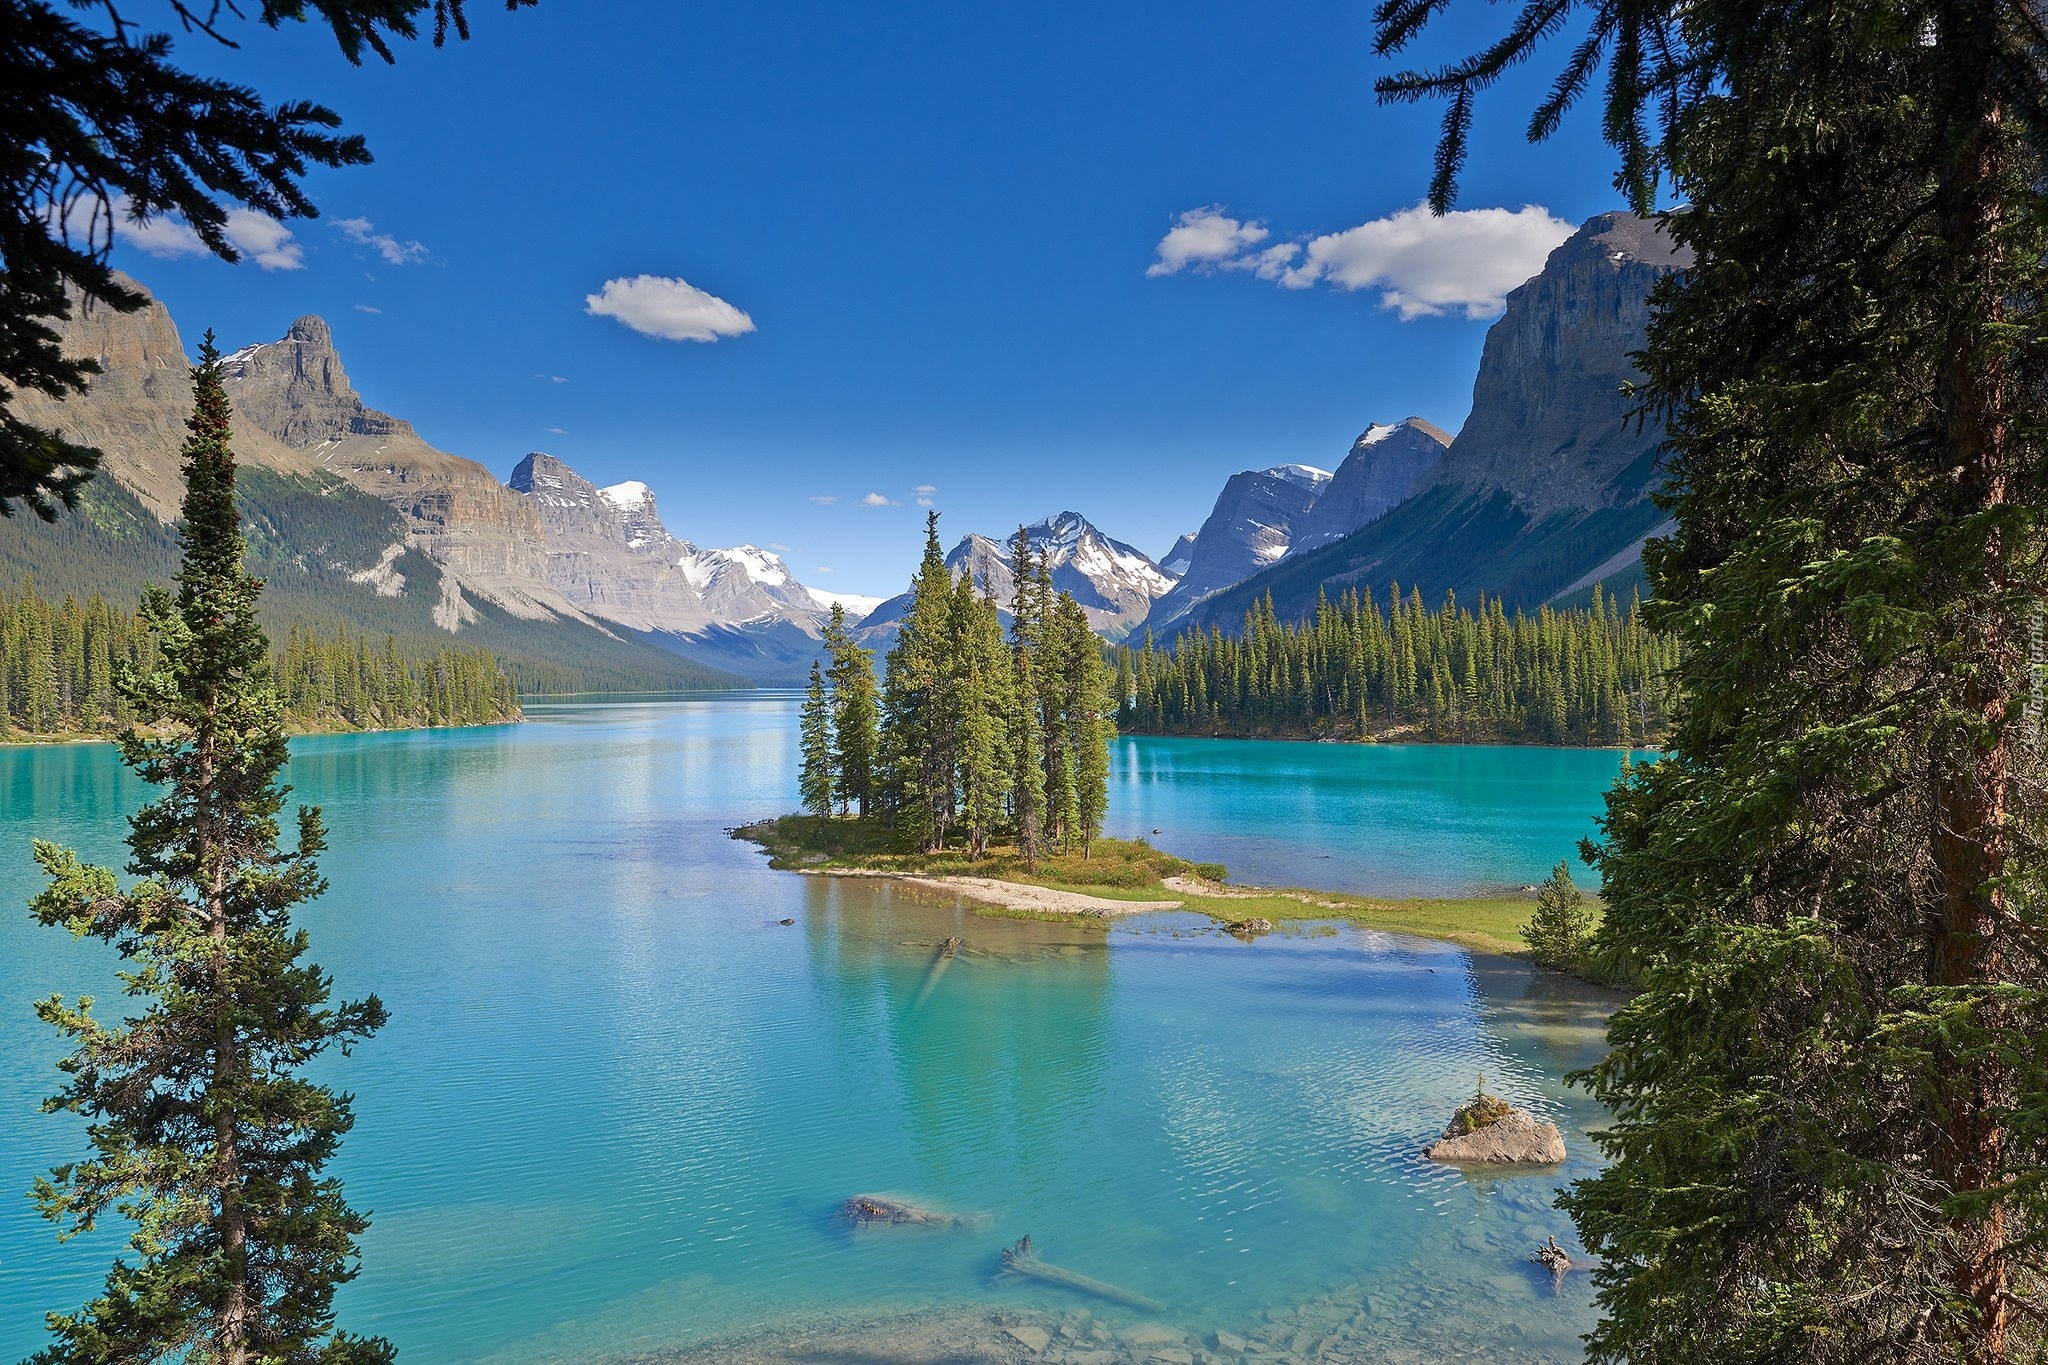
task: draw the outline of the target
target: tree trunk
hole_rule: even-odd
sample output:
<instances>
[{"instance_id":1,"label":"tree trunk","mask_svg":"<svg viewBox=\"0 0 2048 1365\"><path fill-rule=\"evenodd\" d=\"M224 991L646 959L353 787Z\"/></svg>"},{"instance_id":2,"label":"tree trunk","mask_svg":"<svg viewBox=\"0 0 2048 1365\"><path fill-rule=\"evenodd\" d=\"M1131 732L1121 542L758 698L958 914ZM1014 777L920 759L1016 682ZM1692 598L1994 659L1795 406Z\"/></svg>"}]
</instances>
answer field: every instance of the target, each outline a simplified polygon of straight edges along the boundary
<instances>
[{"instance_id":1,"label":"tree trunk","mask_svg":"<svg viewBox=\"0 0 2048 1365\"><path fill-rule=\"evenodd\" d=\"M1996 985L2008 977L2000 939L2008 895L1997 883L2007 872L2012 777L2006 743L2012 638L1999 621L2009 587L2008 548L1994 529L1960 586L1971 602L1976 638L1965 640L1960 709L1978 727L1960 752L1936 758L1933 856L1941 898L1929 969L1934 986L1966 989ZM1958 481L1957 514L1968 516L1998 509L2009 499L2008 394L2002 366L1983 352L1983 338L2004 312L1997 276L1999 112L1983 110L1942 191L1941 232L1960 295L1949 325L1939 386L1948 462ZM1948 1195L1965 1196L1993 1189L2003 1180L2006 1135L2001 1114L2012 1101L2010 1069L1987 1055L1975 1061L1952 1059L1943 1134L1932 1171ZM2009 1357L2009 1228L1996 1203L1985 1213L1951 1220L1948 1247L1951 1287L1971 1307L1972 1321L1960 1326L1960 1344L1970 1365L2002 1365ZM1993 1004L1975 1022L1985 1032L1998 1032L2006 1022Z\"/></svg>"}]
</instances>

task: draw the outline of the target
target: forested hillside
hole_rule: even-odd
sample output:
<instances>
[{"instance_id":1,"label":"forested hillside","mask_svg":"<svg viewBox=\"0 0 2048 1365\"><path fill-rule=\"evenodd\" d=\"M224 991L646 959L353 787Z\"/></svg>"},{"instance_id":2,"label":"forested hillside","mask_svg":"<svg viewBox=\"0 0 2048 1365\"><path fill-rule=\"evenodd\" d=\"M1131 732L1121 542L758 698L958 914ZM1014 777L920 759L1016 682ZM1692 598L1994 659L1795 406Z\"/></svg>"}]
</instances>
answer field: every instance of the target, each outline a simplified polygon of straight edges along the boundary
<instances>
[{"instance_id":1,"label":"forested hillside","mask_svg":"<svg viewBox=\"0 0 2048 1365\"><path fill-rule=\"evenodd\" d=\"M377 641L343 627L327 634L293 625L274 657L275 679L291 728L303 731L484 724L517 719L520 709L514 683L488 651L462 646L404 647L392 636ZM156 655L155 639L132 610L114 607L102 593L51 600L29 579L13 590L0 589L0 737L12 739L115 732L134 719L114 686L120 667L149 668Z\"/></svg>"},{"instance_id":2,"label":"forested hillside","mask_svg":"<svg viewBox=\"0 0 2048 1365\"><path fill-rule=\"evenodd\" d=\"M1625 610L1596 589L1588 608L1508 613L1498 598L1481 598L1475 610L1462 608L1448 594L1439 610L1428 610L1416 588L1403 599L1396 585L1384 610L1369 592L1320 599L1310 621L1281 622L1269 597L1246 614L1240 634L1227 637L1218 627L1184 632L1164 650L1148 639L1143 648L1118 650L1119 727L1129 733L1355 739L1390 738L1609 745L1656 740L1665 729L1668 699L1665 677L1676 660L1675 642L1648 629L1634 600Z\"/></svg>"}]
</instances>

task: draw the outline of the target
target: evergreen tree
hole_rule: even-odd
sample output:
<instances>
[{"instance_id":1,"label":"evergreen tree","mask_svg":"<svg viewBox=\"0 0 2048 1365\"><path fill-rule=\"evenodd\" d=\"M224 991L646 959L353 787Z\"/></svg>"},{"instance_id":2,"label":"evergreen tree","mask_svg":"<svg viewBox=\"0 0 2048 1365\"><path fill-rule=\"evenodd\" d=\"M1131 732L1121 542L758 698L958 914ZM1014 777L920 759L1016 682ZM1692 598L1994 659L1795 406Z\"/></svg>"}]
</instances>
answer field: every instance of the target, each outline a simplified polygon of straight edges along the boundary
<instances>
[{"instance_id":1,"label":"evergreen tree","mask_svg":"<svg viewBox=\"0 0 2048 1365\"><path fill-rule=\"evenodd\" d=\"M883 744L892 817L896 827L927 852L942 848L948 827L955 817L960 665L951 648L954 583L946 567L937 531L938 513L928 513L925 551L912 588L912 599L886 663L883 693Z\"/></svg>"},{"instance_id":2,"label":"evergreen tree","mask_svg":"<svg viewBox=\"0 0 2048 1365\"><path fill-rule=\"evenodd\" d=\"M843 605L835 601L822 640L828 653L833 713L832 765L836 774L836 792L844 808L865 818L878 794L880 782L880 714L871 651L856 643L847 625Z\"/></svg>"},{"instance_id":3,"label":"evergreen tree","mask_svg":"<svg viewBox=\"0 0 2048 1365\"><path fill-rule=\"evenodd\" d=\"M1107 808L1109 749L1116 735L1110 675L1101 642L1094 634L1082 609L1071 596L1061 593L1056 602L1052 630L1058 642L1056 660L1062 683L1060 703L1068 738L1065 750L1071 770L1071 801L1063 790L1064 836L1087 856L1091 842L1100 832Z\"/></svg>"},{"instance_id":4,"label":"evergreen tree","mask_svg":"<svg viewBox=\"0 0 2048 1365\"><path fill-rule=\"evenodd\" d=\"M800 720L800 795L804 809L817 816L830 816L838 784L832 761L833 746L831 706L825 691L824 680L818 662L813 660Z\"/></svg>"},{"instance_id":5,"label":"evergreen tree","mask_svg":"<svg viewBox=\"0 0 2048 1365\"><path fill-rule=\"evenodd\" d=\"M140 1016L114 1025L53 995L37 1012L76 1045L61 1065L68 1082L46 1108L84 1115L94 1153L37 1182L36 1201L46 1217L77 1231L118 1210L136 1217L132 1261L116 1262L102 1295L74 1314L51 1316L56 1341L37 1361L321 1362L334 1365L391 1360L390 1344L336 1331L331 1298L354 1273L355 1239L367 1225L322 1170L353 1122L347 1097L303 1078L304 1066L331 1048L346 1049L385 1021L377 999L332 1005L330 978L304 958L308 938L291 924L291 910L325 889L314 860L325 844L318 810L299 807L295 849L278 846L286 746L267 642L253 615L261 583L245 574L220 362L209 332L194 373L196 408L185 447L184 556L176 595L150 588L142 608L158 646L153 668L123 675L122 691L139 724L120 736L123 761L165 793L131 820L131 869L142 879L124 891L111 870L81 864L72 852L38 840L34 853L51 882L32 904L39 922L107 942L129 963L127 994L146 1003Z\"/></svg>"},{"instance_id":6,"label":"evergreen tree","mask_svg":"<svg viewBox=\"0 0 2048 1365\"><path fill-rule=\"evenodd\" d=\"M1614 1017L1595 1092L1616 1111L1606 1171L1576 1188L1570 1206L1602 1264L1594 1359L1959 1361L1987 1365L2037 1355L2045 1335L2032 1305L2048 1212L2048 967L2040 874L2044 792L2024 645L2044 593L2044 335L2048 38L2033 7L1946 0L1756 6L1665 2L1591 9L1594 23L1533 129L1546 132L1611 50L1607 129L1623 150L1621 184L1645 207L1661 171L1685 205L1667 223L1698 264L1660 287L1644 355L1645 397L1669 421L1672 536L1646 552L1657 617L1683 644L1669 753L1612 794L1598 856L1607 906L1599 946L1643 963L1645 989ZM1501 44L1467 62L1393 83L1393 94L1451 96L1436 197L1446 203L1474 93L1568 23L1567 7L1536 0ZM1382 47L1406 42L1440 6L1433 0L1390 0L1382 9Z\"/></svg>"},{"instance_id":7,"label":"evergreen tree","mask_svg":"<svg viewBox=\"0 0 2048 1365\"><path fill-rule=\"evenodd\" d=\"M961 817L968 827L970 856L981 857L1005 812L1012 768L1010 722L1015 709L1010 672L1011 663L994 601L977 595L970 575L961 575L954 595L954 647L958 659L959 697L958 781Z\"/></svg>"},{"instance_id":8,"label":"evergreen tree","mask_svg":"<svg viewBox=\"0 0 2048 1365\"><path fill-rule=\"evenodd\" d=\"M1583 961L1593 930L1592 916L1583 896L1574 883L1566 861L1561 860L1539 892L1537 906L1530 921L1521 932L1534 960L1545 967L1560 971L1574 970Z\"/></svg>"},{"instance_id":9,"label":"evergreen tree","mask_svg":"<svg viewBox=\"0 0 2048 1365\"><path fill-rule=\"evenodd\" d=\"M1044 821L1045 779L1041 756L1044 745L1036 662L1039 640L1031 541L1027 529L1020 526L1010 542L1012 583L1012 746L1012 815L1027 871L1035 870Z\"/></svg>"}]
</instances>

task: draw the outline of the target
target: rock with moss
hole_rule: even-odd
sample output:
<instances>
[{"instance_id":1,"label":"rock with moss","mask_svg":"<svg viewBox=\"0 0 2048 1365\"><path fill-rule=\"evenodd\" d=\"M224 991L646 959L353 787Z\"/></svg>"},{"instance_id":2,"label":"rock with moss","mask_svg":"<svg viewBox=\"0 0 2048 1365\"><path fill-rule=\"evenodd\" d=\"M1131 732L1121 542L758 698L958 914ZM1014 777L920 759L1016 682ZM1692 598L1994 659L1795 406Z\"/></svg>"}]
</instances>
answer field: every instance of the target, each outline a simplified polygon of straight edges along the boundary
<instances>
[{"instance_id":1,"label":"rock with moss","mask_svg":"<svg viewBox=\"0 0 2048 1365\"><path fill-rule=\"evenodd\" d=\"M1437 1141L1424 1149L1426 1159L1450 1163L1491 1164L1555 1164L1564 1161L1566 1154L1561 1132L1555 1124L1537 1119L1498 1096L1484 1092L1482 1076L1475 1097L1459 1107Z\"/></svg>"}]
</instances>

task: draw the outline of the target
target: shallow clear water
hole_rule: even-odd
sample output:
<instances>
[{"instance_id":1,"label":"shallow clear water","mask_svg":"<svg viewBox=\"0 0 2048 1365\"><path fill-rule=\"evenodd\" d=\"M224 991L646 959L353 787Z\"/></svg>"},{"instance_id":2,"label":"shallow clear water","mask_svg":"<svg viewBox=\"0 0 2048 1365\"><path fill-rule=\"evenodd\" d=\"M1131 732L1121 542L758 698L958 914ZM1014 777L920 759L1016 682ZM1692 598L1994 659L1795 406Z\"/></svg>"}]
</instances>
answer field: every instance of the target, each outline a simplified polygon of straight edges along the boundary
<instances>
[{"instance_id":1,"label":"shallow clear water","mask_svg":"<svg viewBox=\"0 0 2048 1365\"><path fill-rule=\"evenodd\" d=\"M1602 1001L1583 989L1445 945L1348 929L1277 934L1246 946L1176 912L1096 928L1005 920L887 886L776 874L725 829L791 803L795 699L751 696L534 707L525 726L296 742L291 780L328 813L330 893L304 919L341 992L380 994L391 1026L330 1073L355 1092L358 1123L338 1163L353 1202L374 1214L362 1275L340 1298L347 1327L392 1336L408 1361L599 1359L649 1353L728 1355L730 1337L909 1310L1002 1308L1057 1327L1081 1309L1122 1328L1149 1316L1049 1288L989 1288L999 1246L1031 1233L1041 1257L1162 1301L1175 1328L1371 1344L1374 1359L1481 1349L1529 1360L1573 1360L1592 1313L1582 1276L1556 1294L1525 1257L1545 1233L1572 1240L1552 1194L1589 1167L1584 1129L1600 1115L1557 1078L1596 1049ZM1240 879L1426 895L1536 880L1586 832L1618 756L1525 749L1384 748L1146 740L1120 742L1109 830L1229 864ZM122 821L143 794L105 746L0 751L0 1360L38 1347L42 1313L89 1299L118 1243L111 1232L59 1246L16 1190L81 1147L72 1121L35 1115L59 1047L27 1009L38 994L112 993L106 956L28 921L31 833L119 864ZM1559 1172L1482 1181L1425 1164L1416 1154L1483 1070L1491 1087L1561 1122L1575 1157ZM850 1232L832 1217L844 1198L887 1191L990 1219L973 1233ZM938 970L935 945L956 933L966 951Z\"/></svg>"}]
</instances>

